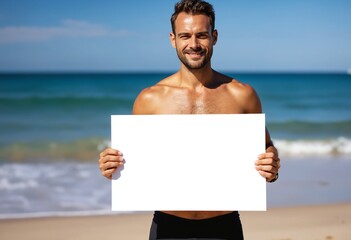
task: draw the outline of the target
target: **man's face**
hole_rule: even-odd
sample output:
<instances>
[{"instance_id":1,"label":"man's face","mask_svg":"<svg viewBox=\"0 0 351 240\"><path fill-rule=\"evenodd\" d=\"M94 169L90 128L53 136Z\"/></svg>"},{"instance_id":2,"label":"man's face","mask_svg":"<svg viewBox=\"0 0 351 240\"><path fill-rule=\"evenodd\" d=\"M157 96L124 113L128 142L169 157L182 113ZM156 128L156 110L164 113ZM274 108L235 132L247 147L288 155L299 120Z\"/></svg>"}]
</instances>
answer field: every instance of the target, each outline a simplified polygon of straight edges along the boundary
<instances>
[{"instance_id":1,"label":"man's face","mask_svg":"<svg viewBox=\"0 0 351 240\"><path fill-rule=\"evenodd\" d=\"M200 69L206 66L210 61L212 54L214 46L217 40L217 32L216 30L212 32L209 17L205 15L192 15L181 12L178 16L175 22L175 34L171 33L170 37L173 47L177 49L177 54L181 62L189 69Z\"/></svg>"}]
</instances>

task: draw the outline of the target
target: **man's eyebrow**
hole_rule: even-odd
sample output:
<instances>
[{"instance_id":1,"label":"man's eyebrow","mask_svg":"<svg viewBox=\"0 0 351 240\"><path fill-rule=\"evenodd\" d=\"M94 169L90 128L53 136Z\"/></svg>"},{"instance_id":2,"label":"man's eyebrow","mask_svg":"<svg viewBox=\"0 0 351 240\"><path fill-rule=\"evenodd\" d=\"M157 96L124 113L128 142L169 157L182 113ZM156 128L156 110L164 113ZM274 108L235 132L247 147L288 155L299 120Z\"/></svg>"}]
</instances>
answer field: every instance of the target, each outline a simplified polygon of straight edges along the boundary
<instances>
[{"instance_id":1,"label":"man's eyebrow","mask_svg":"<svg viewBox=\"0 0 351 240\"><path fill-rule=\"evenodd\" d=\"M190 33L186 32L181 32L177 34L178 36L185 35L190 35Z\"/></svg>"},{"instance_id":2,"label":"man's eyebrow","mask_svg":"<svg viewBox=\"0 0 351 240\"><path fill-rule=\"evenodd\" d=\"M202 31L204 32L199 32L195 34L197 35L207 35L211 34L207 31Z\"/></svg>"},{"instance_id":3,"label":"man's eyebrow","mask_svg":"<svg viewBox=\"0 0 351 240\"><path fill-rule=\"evenodd\" d=\"M198 32L194 34L196 35L207 35L211 34L207 31L201 31L203 32ZM191 33L187 32L181 32L176 35L180 36L187 35L191 35Z\"/></svg>"}]
</instances>

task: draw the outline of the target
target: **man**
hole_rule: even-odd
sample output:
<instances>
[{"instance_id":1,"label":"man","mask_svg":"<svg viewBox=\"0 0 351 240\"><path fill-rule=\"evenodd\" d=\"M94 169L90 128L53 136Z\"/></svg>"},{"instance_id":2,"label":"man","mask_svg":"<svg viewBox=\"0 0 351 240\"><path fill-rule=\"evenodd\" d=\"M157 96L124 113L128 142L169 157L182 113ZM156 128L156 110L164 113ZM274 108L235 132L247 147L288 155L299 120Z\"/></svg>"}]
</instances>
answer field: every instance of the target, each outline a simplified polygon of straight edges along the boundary
<instances>
[{"instance_id":1,"label":"man","mask_svg":"<svg viewBox=\"0 0 351 240\"><path fill-rule=\"evenodd\" d=\"M213 48L217 41L218 33L215 29L215 15L212 7L209 3L199 0L183 0L175 5L175 11L171 18L172 30L170 37L171 44L176 49L180 64L180 71L164 79L155 85L142 91L135 101L132 114L233 114L262 113L260 100L252 87L215 71L211 67L211 59ZM238 211L167 211L163 212L155 211L150 233L150 239L243 239L242 229ZM267 130L266 132L266 152L260 155L255 162L257 171L270 183L277 179L280 166L277 150L273 145ZM113 172L124 164L123 154L119 150L108 148L100 154L99 166L103 176L111 179Z\"/></svg>"}]
</instances>

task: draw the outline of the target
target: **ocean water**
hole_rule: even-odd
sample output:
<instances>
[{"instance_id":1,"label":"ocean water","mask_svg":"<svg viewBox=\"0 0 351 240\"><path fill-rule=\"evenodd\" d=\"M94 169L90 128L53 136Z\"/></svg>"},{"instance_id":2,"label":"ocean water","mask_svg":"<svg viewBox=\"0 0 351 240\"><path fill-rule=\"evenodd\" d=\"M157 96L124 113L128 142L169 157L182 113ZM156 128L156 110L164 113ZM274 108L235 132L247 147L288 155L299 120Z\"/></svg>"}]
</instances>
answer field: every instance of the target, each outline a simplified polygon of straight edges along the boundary
<instances>
[{"instance_id":1,"label":"ocean water","mask_svg":"<svg viewBox=\"0 0 351 240\"><path fill-rule=\"evenodd\" d=\"M171 73L149 73L77 74L0 74L0 218L28 216L87 214L110 213L110 183L101 176L96 162L99 151L109 145L110 133L110 114L130 114L134 99L143 88L154 84ZM344 181L350 182L351 158L351 75L343 74L258 74L226 73L231 76L254 87L259 95L266 115L267 126L282 158L287 160L282 169L283 176L280 182L268 187L268 206L341 202L351 200L351 192L344 189L351 189ZM313 197L313 193L317 193L324 198ZM336 173L338 177L325 177ZM317 192L305 190L312 188Z\"/></svg>"}]
</instances>

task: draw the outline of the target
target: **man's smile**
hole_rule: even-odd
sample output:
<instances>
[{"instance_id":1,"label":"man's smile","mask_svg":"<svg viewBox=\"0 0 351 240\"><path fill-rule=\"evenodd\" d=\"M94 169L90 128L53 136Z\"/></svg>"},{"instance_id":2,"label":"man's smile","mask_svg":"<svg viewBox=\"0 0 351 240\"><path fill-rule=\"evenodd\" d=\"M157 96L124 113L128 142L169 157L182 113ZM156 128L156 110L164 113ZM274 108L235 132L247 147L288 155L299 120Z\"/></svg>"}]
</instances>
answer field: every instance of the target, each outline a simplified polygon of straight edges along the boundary
<instances>
[{"instance_id":1,"label":"man's smile","mask_svg":"<svg viewBox=\"0 0 351 240\"><path fill-rule=\"evenodd\" d=\"M205 51L204 50L196 51L191 50L188 50L184 51L184 54L188 55L192 58L198 58L202 57L205 53Z\"/></svg>"}]
</instances>

